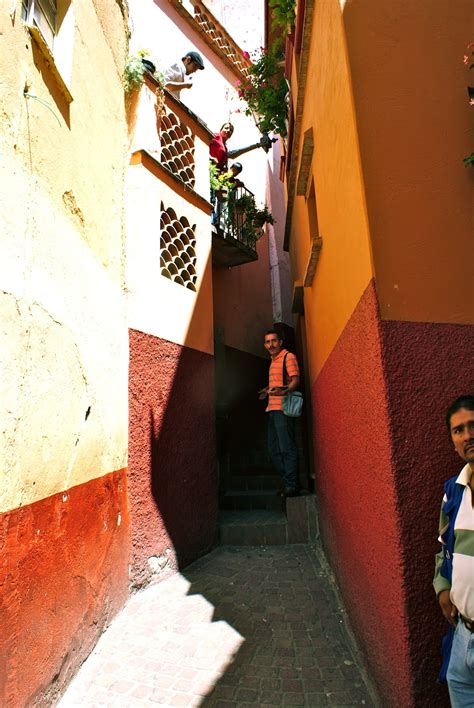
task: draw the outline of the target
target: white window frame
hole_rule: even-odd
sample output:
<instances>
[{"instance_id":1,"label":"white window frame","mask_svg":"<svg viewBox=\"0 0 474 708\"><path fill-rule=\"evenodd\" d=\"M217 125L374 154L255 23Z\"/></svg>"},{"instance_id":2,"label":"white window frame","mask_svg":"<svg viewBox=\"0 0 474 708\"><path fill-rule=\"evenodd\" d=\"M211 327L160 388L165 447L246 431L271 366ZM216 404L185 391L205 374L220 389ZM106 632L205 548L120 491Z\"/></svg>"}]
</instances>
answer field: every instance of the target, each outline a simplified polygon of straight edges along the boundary
<instances>
[{"instance_id":1,"label":"white window frame","mask_svg":"<svg viewBox=\"0 0 474 708\"><path fill-rule=\"evenodd\" d=\"M57 0L22 0L22 14L27 24L38 29L43 37L49 48L53 51L54 42L57 32Z\"/></svg>"}]
</instances>

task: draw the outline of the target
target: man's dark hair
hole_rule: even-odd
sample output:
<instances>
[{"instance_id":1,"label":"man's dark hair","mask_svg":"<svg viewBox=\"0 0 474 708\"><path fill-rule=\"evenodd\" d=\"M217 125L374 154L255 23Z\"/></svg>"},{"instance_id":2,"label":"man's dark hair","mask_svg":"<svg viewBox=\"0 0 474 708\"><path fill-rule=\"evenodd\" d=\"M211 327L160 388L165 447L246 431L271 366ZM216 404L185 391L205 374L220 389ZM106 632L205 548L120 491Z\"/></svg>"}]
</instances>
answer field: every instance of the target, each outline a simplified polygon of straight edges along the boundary
<instances>
[{"instance_id":1,"label":"man's dark hair","mask_svg":"<svg viewBox=\"0 0 474 708\"><path fill-rule=\"evenodd\" d=\"M201 56L198 52L194 51L190 51L186 53L186 55L182 57L182 61L188 57L197 65L200 70L203 70L205 67Z\"/></svg>"},{"instance_id":2,"label":"man's dark hair","mask_svg":"<svg viewBox=\"0 0 474 708\"><path fill-rule=\"evenodd\" d=\"M474 411L474 395L462 395L455 399L455 400L449 407L446 414L446 422L448 431L451 431L450 421L452 416L457 412L462 409Z\"/></svg>"},{"instance_id":3,"label":"man's dark hair","mask_svg":"<svg viewBox=\"0 0 474 708\"><path fill-rule=\"evenodd\" d=\"M277 335L277 336L279 340L283 340L281 333L279 333L276 329L272 328L272 329L267 330L264 335L264 337L269 336L267 335L273 334Z\"/></svg>"}]
</instances>

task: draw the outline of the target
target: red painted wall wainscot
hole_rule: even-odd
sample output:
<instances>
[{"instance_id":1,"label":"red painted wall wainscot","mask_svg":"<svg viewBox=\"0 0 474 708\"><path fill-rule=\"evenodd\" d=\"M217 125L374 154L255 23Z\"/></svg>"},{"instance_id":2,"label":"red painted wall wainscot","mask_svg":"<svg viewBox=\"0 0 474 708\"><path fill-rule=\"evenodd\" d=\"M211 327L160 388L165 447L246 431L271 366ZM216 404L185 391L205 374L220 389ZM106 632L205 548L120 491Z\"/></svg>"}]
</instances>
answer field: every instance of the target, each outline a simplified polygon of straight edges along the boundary
<instances>
[{"instance_id":1,"label":"red painted wall wainscot","mask_svg":"<svg viewBox=\"0 0 474 708\"><path fill-rule=\"evenodd\" d=\"M126 486L126 469L97 478L42 500L0 515L0 546L1 554L0 597L1 656L0 661L0 705L5 708L16 708L28 705L51 705L93 648L102 632L127 599L129 546L129 523Z\"/></svg>"},{"instance_id":2,"label":"red painted wall wainscot","mask_svg":"<svg viewBox=\"0 0 474 708\"><path fill-rule=\"evenodd\" d=\"M376 294L373 282L367 288L313 387L314 439L317 452L316 483L320 504L322 536L346 602L350 619L376 679L385 706L448 705L446 689L435 682L439 668L439 647L444 625L431 585L437 541L437 527L443 482L463 466L451 450L444 425L444 412L451 401L459 394L473 389L474 326L380 321Z\"/></svg>"},{"instance_id":3,"label":"red painted wall wainscot","mask_svg":"<svg viewBox=\"0 0 474 708\"><path fill-rule=\"evenodd\" d=\"M208 551L214 543L217 525L218 502L215 424L214 356L135 330L130 330L130 376L129 487L132 533L132 581L137 587L146 584L157 571L162 575L177 568L181 568Z\"/></svg>"}]
</instances>

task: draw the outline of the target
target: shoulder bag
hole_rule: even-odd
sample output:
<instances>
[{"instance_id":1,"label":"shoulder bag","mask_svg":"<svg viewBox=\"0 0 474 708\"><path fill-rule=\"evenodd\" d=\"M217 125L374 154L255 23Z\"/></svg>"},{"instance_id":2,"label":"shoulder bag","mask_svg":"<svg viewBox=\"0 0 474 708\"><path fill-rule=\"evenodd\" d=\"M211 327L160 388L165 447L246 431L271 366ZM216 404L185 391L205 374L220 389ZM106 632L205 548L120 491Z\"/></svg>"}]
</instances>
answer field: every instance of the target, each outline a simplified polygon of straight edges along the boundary
<instances>
[{"instance_id":1,"label":"shoulder bag","mask_svg":"<svg viewBox=\"0 0 474 708\"><path fill-rule=\"evenodd\" d=\"M289 417L298 417L301 415L303 404L303 397L301 392L297 391L289 392L283 397L282 406L282 410L285 415ZM287 379L286 362L287 353L285 354L283 362L283 378L282 376L283 385L286 385L285 380Z\"/></svg>"}]
</instances>

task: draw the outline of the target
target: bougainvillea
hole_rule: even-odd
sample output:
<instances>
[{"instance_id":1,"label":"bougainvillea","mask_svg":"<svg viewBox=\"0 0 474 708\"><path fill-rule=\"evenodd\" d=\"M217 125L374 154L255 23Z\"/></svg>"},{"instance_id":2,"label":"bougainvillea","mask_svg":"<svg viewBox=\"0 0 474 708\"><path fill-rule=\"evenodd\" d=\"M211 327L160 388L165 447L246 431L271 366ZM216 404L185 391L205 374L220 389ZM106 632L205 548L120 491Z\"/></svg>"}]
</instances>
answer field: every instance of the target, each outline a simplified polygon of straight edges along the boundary
<instances>
[{"instance_id":1,"label":"bougainvillea","mask_svg":"<svg viewBox=\"0 0 474 708\"><path fill-rule=\"evenodd\" d=\"M268 51L262 48L252 54L253 63L250 68L247 80L243 82L239 81L235 85L239 96L247 105L245 113L254 117L260 131L265 132L273 131L285 138L287 131L288 102L288 85L283 75L281 49L276 44Z\"/></svg>"}]
</instances>

